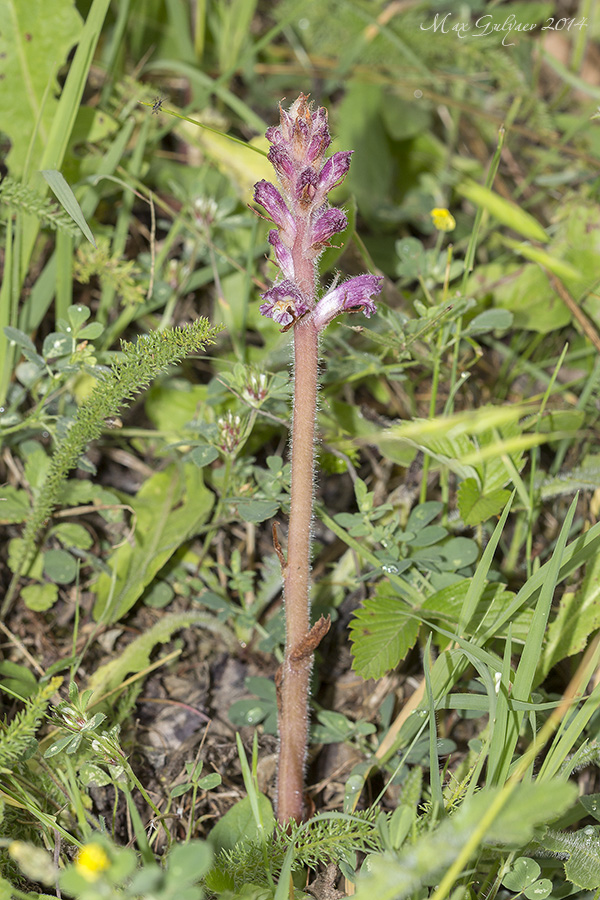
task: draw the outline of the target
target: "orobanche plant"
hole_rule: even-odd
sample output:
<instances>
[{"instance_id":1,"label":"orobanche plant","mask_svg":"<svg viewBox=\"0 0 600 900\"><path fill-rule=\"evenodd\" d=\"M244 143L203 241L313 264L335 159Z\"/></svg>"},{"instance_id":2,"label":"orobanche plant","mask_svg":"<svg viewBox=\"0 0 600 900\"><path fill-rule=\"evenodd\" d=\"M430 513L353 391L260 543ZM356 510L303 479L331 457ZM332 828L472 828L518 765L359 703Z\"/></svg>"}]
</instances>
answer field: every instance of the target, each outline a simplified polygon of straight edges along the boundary
<instances>
[{"instance_id":1,"label":"orobanche plant","mask_svg":"<svg viewBox=\"0 0 600 900\"><path fill-rule=\"evenodd\" d=\"M263 179L255 185L254 199L267 213L276 226L268 236L281 275L262 297L261 313L279 323L284 331L294 329L294 392L291 443L291 499L287 561L283 563L286 616L286 637L285 656L277 677L279 716L278 818L282 822L303 819L303 778L309 724L308 717L309 678L315 649L330 626L323 617L310 628L310 544L313 509L314 451L318 382L319 334L341 312L362 310L367 317L376 312L372 297L380 292L383 278L366 273L334 285L320 297L317 261L334 236L345 230L348 221L344 212L327 204L328 193L343 181L349 169L352 151L343 151L325 156L331 141L325 108L314 109L302 93L287 111L280 107L280 125L268 129L266 136L272 145L268 156L277 174L281 190Z\"/></svg>"}]
</instances>

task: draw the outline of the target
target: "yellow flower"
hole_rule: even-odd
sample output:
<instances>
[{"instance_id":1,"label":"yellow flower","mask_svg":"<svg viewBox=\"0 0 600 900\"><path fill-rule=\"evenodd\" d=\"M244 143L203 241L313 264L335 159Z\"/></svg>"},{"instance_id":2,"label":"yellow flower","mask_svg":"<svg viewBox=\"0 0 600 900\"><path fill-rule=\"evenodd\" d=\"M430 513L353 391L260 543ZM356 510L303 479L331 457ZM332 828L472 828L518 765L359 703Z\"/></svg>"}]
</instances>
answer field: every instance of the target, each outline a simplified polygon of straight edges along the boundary
<instances>
[{"instance_id":1,"label":"yellow flower","mask_svg":"<svg viewBox=\"0 0 600 900\"><path fill-rule=\"evenodd\" d=\"M96 881L100 876L102 872L110 867L110 860L102 846L97 843L91 843L84 846L79 852L76 858L75 865L77 870L87 881L92 882Z\"/></svg>"},{"instance_id":2,"label":"yellow flower","mask_svg":"<svg viewBox=\"0 0 600 900\"><path fill-rule=\"evenodd\" d=\"M454 230L456 223L454 218L447 208L435 208L431 210L431 215L434 227L439 231L446 232Z\"/></svg>"}]
</instances>

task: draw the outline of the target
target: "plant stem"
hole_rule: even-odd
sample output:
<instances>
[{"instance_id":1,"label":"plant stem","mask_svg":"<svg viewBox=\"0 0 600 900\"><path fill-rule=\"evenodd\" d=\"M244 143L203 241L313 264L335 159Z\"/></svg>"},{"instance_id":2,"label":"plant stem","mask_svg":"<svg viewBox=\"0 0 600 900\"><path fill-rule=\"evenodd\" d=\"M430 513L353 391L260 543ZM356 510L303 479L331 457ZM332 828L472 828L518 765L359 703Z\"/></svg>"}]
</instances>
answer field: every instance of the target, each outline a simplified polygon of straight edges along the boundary
<instances>
[{"instance_id":1,"label":"plant stem","mask_svg":"<svg viewBox=\"0 0 600 900\"><path fill-rule=\"evenodd\" d=\"M314 444L318 378L318 332L311 320L301 320L294 327L294 365L295 375L292 442L291 503L288 538L288 553L284 587L286 614L286 647L281 673L279 724L280 743L278 777L278 819L284 823L291 819L301 822L303 815L303 796L304 768L309 728L308 705L309 683L314 651L309 638L310 614L309 584L311 523L313 510Z\"/></svg>"}]
</instances>

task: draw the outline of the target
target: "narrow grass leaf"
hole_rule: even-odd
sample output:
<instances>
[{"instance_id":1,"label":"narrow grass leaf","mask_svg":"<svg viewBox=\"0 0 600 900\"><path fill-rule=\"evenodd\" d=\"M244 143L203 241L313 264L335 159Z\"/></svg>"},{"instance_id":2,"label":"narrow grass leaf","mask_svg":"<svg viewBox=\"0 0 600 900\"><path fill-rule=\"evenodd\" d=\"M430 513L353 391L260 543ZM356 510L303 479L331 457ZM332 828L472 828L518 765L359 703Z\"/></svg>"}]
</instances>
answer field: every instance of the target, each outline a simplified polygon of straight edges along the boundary
<instances>
[{"instance_id":1,"label":"narrow grass leaf","mask_svg":"<svg viewBox=\"0 0 600 900\"><path fill-rule=\"evenodd\" d=\"M78 226L88 241L96 248L96 244L93 235L86 221L80 206L70 186L65 179L61 172L54 170L43 170L42 175L60 203L68 214Z\"/></svg>"},{"instance_id":2,"label":"narrow grass leaf","mask_svg":"<svg viewBox=\"0 0 600 900\"><path fill-rule=\"evenodd\" d=\"M520 207L497 194L492 190L473 181L463 181L456 188L459 193L475 205L487 211L501 223L527 238L545 243L549 240L548 236L536 219Z\"/></svg>"}]
</instances>

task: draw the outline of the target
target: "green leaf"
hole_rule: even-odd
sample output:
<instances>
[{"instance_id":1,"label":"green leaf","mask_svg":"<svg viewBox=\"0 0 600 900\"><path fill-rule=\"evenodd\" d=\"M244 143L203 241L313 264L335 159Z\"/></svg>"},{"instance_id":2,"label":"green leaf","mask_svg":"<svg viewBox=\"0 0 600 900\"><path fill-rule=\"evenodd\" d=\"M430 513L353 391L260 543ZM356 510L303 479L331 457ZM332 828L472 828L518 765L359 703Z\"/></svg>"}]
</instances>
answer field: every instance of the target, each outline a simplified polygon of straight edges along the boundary
<instances>
[{"instance_id":1,"label":"green leaf","mask_svg":"<svg viewBox=\"0 0 600 900\"><path fill-rule=\"evenodd\" d=\"M565 873L568 879L580 888L588 890L594 890L600 887L600 840L596 826L589 826L568 835L572 839L570 856L565 865Z\"/></svg>"},{"instance_id":2,"label":"green leaf","mask_svg":"<svg viewBox=\"0 0 600 900\"><path fill-rule=\"evenodd\" d=\"M543 678L559 661L584 650L588 643L589 636L600 627L600 555L596 555L587 565L584 578L576 592L566 592L561 596L557 613L548 626L536 680Z\"/></svg>"},{"instance_id":3,"label":"green leaf","mask_svg":"<svg viewBox=\"0 0 600 900\"><path fill-rule=\"evenodd\" d=\"M222 783L222 778L218 773L214 772L207 775L202 778L198 781L198 786L201 790L208 791L212 790L218 786Z\"/></svg>"},{"instance_id":4,"label":"green leaf","mask_svg":"<svg viewBox=\"0 0 600 900\"><path fill-rule=\"evenodd\" d=\"M236 644L228 629L206 612L191 612L163 614L157 623L129 644L118 657L99 667L90 677L88 682L89 688L99 695L110 691L121 684L127 675L132 672L137 673L149 665L151 654L157 644L169 641L174 632L195 626L202 627L208 631L220 635L230 649Z\"/></svg>"},{"instance_id":5,"label":"green leaf","mask_svg":"<svg viewBox=\"0 0 600 900\"><path fill-rule=\"evenodd\" d=\"M66 522L58 525L51 531L52 536L56 538L66 547L73 547L78 549L87 550L92 546L93 539L89 532L83 526L76 523L70 523Z\"/></svg>"},{"instance_id":6,"label":"green leaf","mask_svg":"<svg viewBox=\"0 0 600 900\"><path fill-rule=\"evenodd\" d=\"M98 787L103 787L111 784L112 780L110 776L100 767L90 762L84 762L79 771L79 775L84 785Z\"/></svg>"},{"instance_id":7,"label":"green leaf","mask_svg":"<svg viewBox=\"0 0 600 900\"><path fill-rule=\"evenodd\" d=\"M200 840L192 840L185 844L176 844L169 854L166 881L178 888L187 883L196 882L207 872L212 860L212 850L209 844Z\"/></svg>"},{"instance_id":8,"label":"green leaf","mask_svg":"<svg viewBox=\"0 0 600 900\"><path fill-rule=\"evenodd\" d=\"M47 183L64 209L77 225L90 243L96 248L95 240L72 190L62 174L56 170L42 170L42 174Z\"/></svg>"},{"instance_id":9,"label":"green leaf","mask_svg":"<svg viewBox=\"0 0 600 900\"><path fill-rule=\"evenodd\" d=\"M0 685L4 686L20 696L22 699L26 699L38 691L38 684L34 674L26 667L8 660L5 660L0 663Z\"/></svg>"},{"instance_id":10,"label":"green leaf","mask_svg":"<svg viewBox=\"0 0 600 900\"><path fill-rule=\"evenodd\" d=\"M510 328L513 322L513 315L510 311L503 309L489 309L479 314L473 318L463 333L465 335L477 335L487 333L491 331L504 331Z\"/></svg>"},{"instance_id":11,"label":"green leaf","mask_svg":"<svg viewBox=\"0 0 600 900\"><path fill-rule=\"evenodd\" d=\"M539 876L541 869L538 863L533 859L526 857L520 857L515 859L502 881L503 886L514 892L522 891L534 883Z\"/></svg>"},{"instance_id":12,"label":"green leaf","mask_svg":"<svg viewBox=\"0 0 600 900\"><path fill-rule=\"evenodd\" d=\"M352 668L364 678L379 678L396 667L416 642L420 624L417 620L408 618L408 608L391 585L383 583L378 585L374 596L365 602L363 608L356 612L350 624L350 640L352 644L353 659Z\"/></svg>"},{"instance_id":13,"label":"green leaf","mask_svg":"<svg viewBox=\"0 0 600 900\"><path fill-rule=\"evenodd\" d=\"M179 547L196 534L208 517L213 504L213 494L204 486L202 471L193 465L172 465L145 482L134 499L126 497L134 511L136 524L133 547L128 541L115 552L111 562L116 571L116 584L112 583L112 576L102 573L96 587L97 599L94 608L95 620L116 621L135 604L157 573Z\"/></svg>"},{"instance_id":14,"label":"green leaf","mask_svg":"<svg viewBox=\"0 0 600 900\"><path fill-rule=\"evenodd\" d=\"M58 598L58 589L57 584L46 583L42 584L30 584L23 587L21 591L21 596L27 608L39 612L45 611L51 608Z\"/></svg>"},{"instance_id":15,"label":"green leaf","mask_svg":"<svg viewBox=\"0 0 600 900\"><path fill-rule=\"evenodd\" d=\"M553 889L553 882L546 878L544 879L540 879L535 882L523 892L527 900L544 900L549 896Z\"/></svg>"},{"instance_id":16,"label":"green leaf","mask_svg":"<svg viewBox=\"0 0 600 900\"><path fill-rule=\"evenodd\" d=\"M13 523L20 523L26 519L30 511L30 503L28 495L26 491L18 489L11 485L7 485L0 488L0 523L4 524Z\"/></svg>"},{"instance_id":17,"label":"green leaf","mask_svg":"<svg viewBox=\"0 0 600 900\"><path fill-rule=\"evenodd\" d=\"M276 515L280 508L280 504L276 502L268 500L237 499L233 501L240 517L245 521L255 523L259 523Z\"/></svg>"},{"instance_id":18,"label":"green leaf","mask_svg":"<svg viewBox=\"0 0 600 900\"><path fill-rule=\"evenodd\" d=\"M77 573L77 562L71 554L64 550L50 550L44 553L44 573L50 580L56 584L69 584L75 580Z\"/></svg>"},{"instance_id":19,"label":"green leaf","mask_svg":"<svg viewBox=\"0 0 600 900\"><path fill-rule=\"evenodd\" d=\"M219 457L219 452L216 447L207 444L205 445L195 447L189 454L190 459L200 468L210 464Z\"/></svg>"},{"instance_id":20,"label":"green leaf","mask_svg":"<svg viewBox=\"0 0 600 900\"><path fill-rule=\"evenodd\" d=\"M499 489L486 494L482 492L475 478L469 478L462 481L458 489L457 496L458 509L465 525L472 526L478 525L496 515L504 508L510 496L510 491L503 489Z\"/></svg>"},{"instance_id":21,"label":"green leaf","mask_svg":"<svg viewBox=\"0 0 600 900\"><path fill-rule=\"evenodd\" d=\"M456 188L457 192L469 200L475 205L481 207L487 211L499 221L526 238L546 243L549 239L545 231L535 218L520 207L500 196L488 188L472 181L462 181Z\"/></svg>"},{"instance_id":22,"label":"green leaf","mask_svg":"<svg viewBox=\"0 0 600 900\"><path fill-rule=\"evenodd\" d=\"M245 797L237 803L223 816L219 820L208 836L208 841L216 853L225 850L231 850L239 842L250 843L264 836L268 838L274 829L275 821L271 802L265 795L259 792L257 796L259 809L263 824L263 833L258 830L249 797Z\"/></svg>"},{"instance_id":23,"label":"green leaf","mask_svg":"<svg viewBox=\"0 0 600 900\"><path fill-rule=\"evenodd\" d=\"M575 784L556 780L540 782L525 782L520 784L511 797L510 802L505 805L487 832L487 840L492 843L498 842L510 846L521 846L531 840L537 827L546 825L554 821L567 811L577 798L577 788ZM480 811L484 812L493 793L486 790L478 794L478 801L483 804ZM600 867L600 857L596 858Z\"/></svg>"},{"instance_id":24,"label":"green leaf","mask_svg":"<svg viewBox=\"0 0 600 900\"><path fill-rule=\"evenodd\" d=\"M0 79L4 87L0 94L0 119L3 131L10 137L11 147L5 161L12 175L17 177L23 174L27 160L30 172L37 170L45 149L58 106L57 95L61 92L56 75L65 62L69 51L81 36L82 20L73 3L62 0L0 0ZM32 154L28 153L33 139Z\"/></svg>"}]
</instances>

